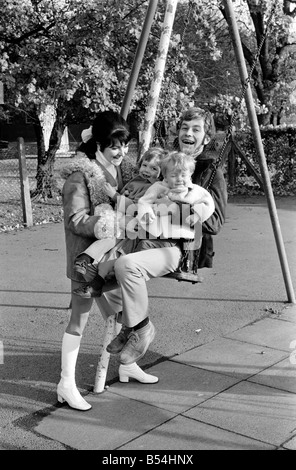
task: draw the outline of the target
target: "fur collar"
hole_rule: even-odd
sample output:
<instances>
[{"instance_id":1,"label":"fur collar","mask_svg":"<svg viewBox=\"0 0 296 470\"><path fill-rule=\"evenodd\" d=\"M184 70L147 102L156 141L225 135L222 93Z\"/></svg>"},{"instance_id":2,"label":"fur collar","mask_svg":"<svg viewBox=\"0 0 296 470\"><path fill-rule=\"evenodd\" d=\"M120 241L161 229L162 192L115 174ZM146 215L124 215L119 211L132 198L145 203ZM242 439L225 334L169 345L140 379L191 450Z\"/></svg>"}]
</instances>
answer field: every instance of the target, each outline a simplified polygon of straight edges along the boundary
<instances>
[{"instance_id":1,"label":"fur collar","mask_svg":"<svg viewBox=\"0 0 296 470\"><path fill-rule=\"evenodd\" d=\"M106 181L105 176L102 170L95 160L91 160L83 154L80 153L75 156L71 162L62 169L61 176L63 179L67 179L73 172L80 172L84 175L89 192L91 201L94 206L104 203L110 203L110 199L103 189L103 186ZM125 157L121 165L121 169L123 184L124 185L131 179L134 177L137 172L136 165L136 161L129 157Z\"/></svg>"}]
</instances>

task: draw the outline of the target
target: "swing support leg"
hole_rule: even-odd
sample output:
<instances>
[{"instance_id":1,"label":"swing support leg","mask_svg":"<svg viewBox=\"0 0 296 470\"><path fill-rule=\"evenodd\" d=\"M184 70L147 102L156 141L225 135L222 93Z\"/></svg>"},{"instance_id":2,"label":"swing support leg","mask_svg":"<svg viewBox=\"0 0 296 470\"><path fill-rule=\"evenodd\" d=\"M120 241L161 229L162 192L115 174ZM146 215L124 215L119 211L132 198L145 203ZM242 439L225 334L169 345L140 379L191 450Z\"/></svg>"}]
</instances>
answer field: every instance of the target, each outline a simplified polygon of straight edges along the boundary
<instances>
[{"instance_id":1,"label":"swing support leg","mask_svg":"<svg viewBox=\"0 0 296 470\"><path fill-rule=\"evenodd\" d=\"M133 96L142 62L144 54L148 40L154 17L158 4L158 0L150 0L145 20L137 48L131 72L130 73L130 77L127 88L122 105L121 110L121 114L124 119L127 119L131 101Z\"/></svg>"},{"instance_id":2,"label":"swing support leg","mask_svg":"<svg viewBox=\"0 0 296 470\"><path fill-rule=\"evenodd\" d=\"M278 252L288 298L288 302L296 304L295 296L283 240L270 179L263 145L259 126L254 104L252 94L250 83L248 83L245 97L249 119L252 131L254 142L258 157L266 197ZM242 84L244 86L248 78L248 74L244 57L240 36L235 17L234 9L232 4L232 0L224 0L225 10L231 35Z\"/></svg>"},{"instance_id":3,"label":"swing support leg","mask_svg":"<svg viewBox=\"0 0 296 470\"><path fill-rule=\"evenodd\" d=\"M101 349L98 360L98 364L96 374L94 388L94 393L100 393L104 392L110 357L110 354L107 352L106 348L113 339L117 334L117 324L115 315L110 315L106 320L105 328L105 332Z\"/></svg>"},{"instance_id":4,"label":"swing support leg","mask_svg":"<svg viewBox=\"0 0 296 470\"><path fill-rule=\"evenodd\" d=\"M159 99L165 68L171 35L178 2L178 0L168 0L163 25L162 32L158 49L157 59L155 64L154 73L154 79L151 84L148 100L148 104L144 124L144 129L141 138L141 142L140 159L143 154L149 147L152 135L153 125L155 120L157 104Z\"/></svg>"}]
</instances>

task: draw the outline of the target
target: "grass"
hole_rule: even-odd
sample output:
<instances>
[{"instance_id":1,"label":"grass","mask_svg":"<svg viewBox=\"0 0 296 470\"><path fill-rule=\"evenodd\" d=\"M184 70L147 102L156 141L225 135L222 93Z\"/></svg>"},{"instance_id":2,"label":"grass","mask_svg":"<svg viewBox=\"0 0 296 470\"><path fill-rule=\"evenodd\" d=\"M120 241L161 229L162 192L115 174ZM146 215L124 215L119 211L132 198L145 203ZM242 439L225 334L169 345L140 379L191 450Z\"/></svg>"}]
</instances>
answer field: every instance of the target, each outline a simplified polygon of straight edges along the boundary
<instances>
[{"instance_id":1,"label":"grass","mask_svg":"<svg viewBox=\"0 0 296 470\"><path fill-rule=\"evenodd\" d=\"M0 160L0 232L6 232L25 227L21 197L21 191L19 173L19 164L17 159L9 159L5 160ZM37 225L55 222L61 222L63 219L63 212L61 194L63 182L59 175L61 168L71 159L68 157L60 157L56 159L55 172L56 188L52 198L45 201L31 199L31 204L32 208L33 224ZM26 158L30 192L36 187L36 180L37 158L34 156Z\"/></svg>"}]
</instances>

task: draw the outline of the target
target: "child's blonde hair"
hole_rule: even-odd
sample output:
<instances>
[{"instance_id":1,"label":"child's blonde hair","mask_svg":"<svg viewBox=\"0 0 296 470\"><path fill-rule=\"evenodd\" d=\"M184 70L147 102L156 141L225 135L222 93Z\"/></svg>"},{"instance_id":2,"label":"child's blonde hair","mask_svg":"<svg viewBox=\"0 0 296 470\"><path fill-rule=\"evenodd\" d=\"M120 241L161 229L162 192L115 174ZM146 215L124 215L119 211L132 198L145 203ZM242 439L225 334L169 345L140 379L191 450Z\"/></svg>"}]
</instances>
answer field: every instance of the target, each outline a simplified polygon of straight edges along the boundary
<instances>
[{"instance_id":1,"label":"child's blonde hair","mask_svg":"<svg viewBox=\"0 0 296 470\"><path fill-rule=\"evenodd\" d=\"M162 175L165 177L168 167L168 166L172 164L174 168L181 170L185 170L189 169L189 170L192 175L195 169L195 160L193 156L185 154L185 153L177 151L173 151L168 154L162 160L160 164L161 168Z\"/></svg>"}]
</instances>

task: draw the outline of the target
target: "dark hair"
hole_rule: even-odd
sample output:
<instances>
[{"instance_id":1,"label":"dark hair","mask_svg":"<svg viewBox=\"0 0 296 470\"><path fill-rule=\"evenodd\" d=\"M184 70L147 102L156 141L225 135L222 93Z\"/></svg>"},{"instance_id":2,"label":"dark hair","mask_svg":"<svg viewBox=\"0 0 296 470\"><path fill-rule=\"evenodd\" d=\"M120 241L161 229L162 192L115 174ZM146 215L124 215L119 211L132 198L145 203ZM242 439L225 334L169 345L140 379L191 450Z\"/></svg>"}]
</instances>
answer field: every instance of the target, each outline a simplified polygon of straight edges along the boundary
<instances>
[{"instance_id":1,"label":"dark hair","mask_svg":"<svg viewBox=\"0 0 296 470\"><path fill-rule=\"evenodd\" d=\"M92 137L86 142L81 143L77 150L84 153L91 159L96 159L97 144L99 144L102 152L108 147L112 146L117 139L122 144L127 144L131 137L128 124L125 120L119 113L112 111L104 111L97 114L92 124Z\"/></svg>"},{"instance_id":2,"label":"dark hair","mask_svg":"<svg viewBox=\"0 0 296 470\"><path fill-rule=\"evenodd\" d=\"M204 126L205 134L210 140L215 136L216 132L215 124L214 121L212 113L208 111L201 108L196 107L192 107L185 111L183 113L178 124L178 129L179 131L184 121L193 121L191 120L202 118L204 121Z\"/></svg>"}]
</instances>

